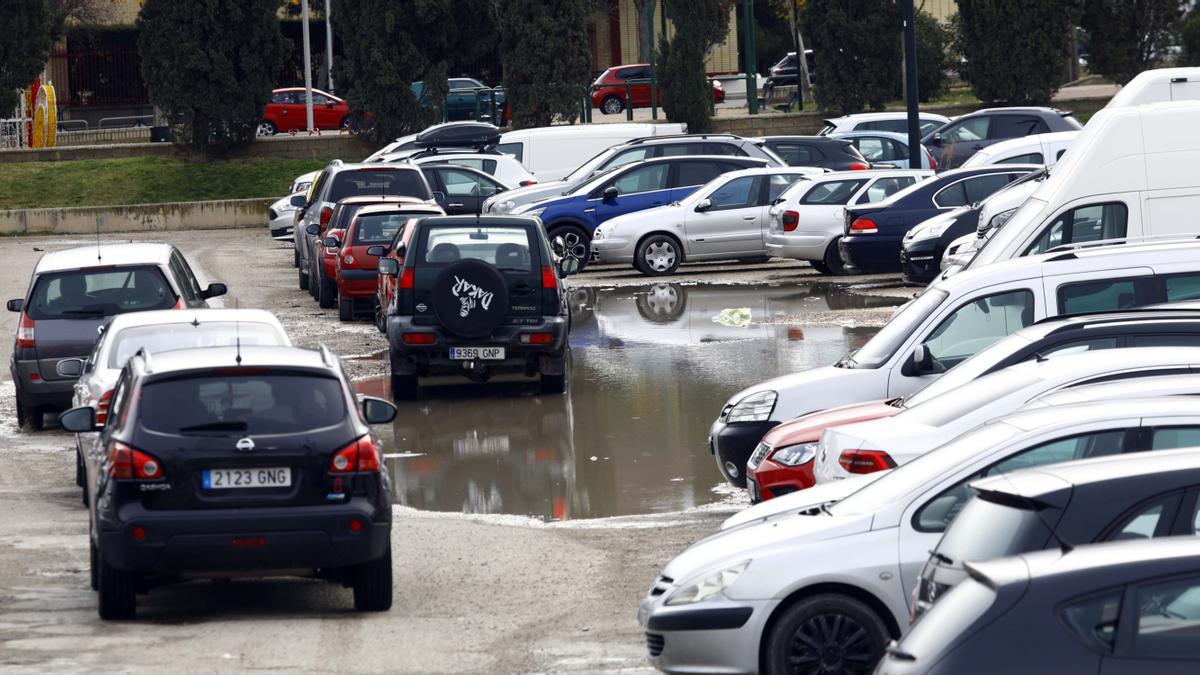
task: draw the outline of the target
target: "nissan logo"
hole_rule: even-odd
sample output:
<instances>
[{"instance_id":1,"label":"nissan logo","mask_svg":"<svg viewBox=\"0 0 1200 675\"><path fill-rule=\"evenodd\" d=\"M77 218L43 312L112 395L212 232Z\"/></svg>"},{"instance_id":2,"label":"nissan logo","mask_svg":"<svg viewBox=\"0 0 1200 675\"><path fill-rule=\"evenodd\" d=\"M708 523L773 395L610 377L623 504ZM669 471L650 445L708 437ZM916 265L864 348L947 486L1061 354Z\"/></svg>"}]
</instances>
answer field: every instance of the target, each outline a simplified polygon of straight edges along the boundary
<instances>
[{"instance_id":1,"label":"nissan logo","mask_svg":"<svg viewBox=\"0 0 1200 675\"><path fill-rule=\"evenodd\" d=\"M235 445L235 449L241 452L247 452L252 451L255 447L255 442L250 438L246 437L239 439Z\"/></svg>"}]
</instances>

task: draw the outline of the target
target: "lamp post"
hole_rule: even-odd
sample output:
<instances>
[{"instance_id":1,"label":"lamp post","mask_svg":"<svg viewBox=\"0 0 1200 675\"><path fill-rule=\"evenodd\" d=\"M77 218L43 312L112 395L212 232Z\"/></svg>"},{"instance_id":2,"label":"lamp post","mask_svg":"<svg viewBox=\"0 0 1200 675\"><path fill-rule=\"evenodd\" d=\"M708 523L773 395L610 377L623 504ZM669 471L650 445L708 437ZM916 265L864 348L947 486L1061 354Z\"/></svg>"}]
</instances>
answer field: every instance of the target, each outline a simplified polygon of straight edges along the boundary
<instances>
[{"instance_id":1,"label":"lamp post","mask_svg":"<svg viewBox=\"0 0 1200 675\"><path fill-rule=\"evenodd\" d=\"M305 83L306 127L310 133L314 130L312 86L309 19L309 11L308 0L302 0L302 31L304 75Z\"/></svg>"},{"instance_id":2,"label":"lamp post","mask_svg":"<svg viewBox=\"0 0 1200 675\"><path fill-rule=\"evenodd\" d=\"M743 14L745 58L746 92L749 114L758 115L758 108L756 70L756 54L754 13L753 6L754 0L743 0Z\"/></svg>"},{"instance_id":3,"label":"lamp post","mask_svg":"<svg viewBox=\"0 0 1200 675\"><path fill-rule=\"evenodd\" d=\"M904 25L907 126L910 164L914 168L921 168L921 140L918 110L918 88L916 50L916 34L914 0L901 0Z\"/></svg>"}]
</instances>

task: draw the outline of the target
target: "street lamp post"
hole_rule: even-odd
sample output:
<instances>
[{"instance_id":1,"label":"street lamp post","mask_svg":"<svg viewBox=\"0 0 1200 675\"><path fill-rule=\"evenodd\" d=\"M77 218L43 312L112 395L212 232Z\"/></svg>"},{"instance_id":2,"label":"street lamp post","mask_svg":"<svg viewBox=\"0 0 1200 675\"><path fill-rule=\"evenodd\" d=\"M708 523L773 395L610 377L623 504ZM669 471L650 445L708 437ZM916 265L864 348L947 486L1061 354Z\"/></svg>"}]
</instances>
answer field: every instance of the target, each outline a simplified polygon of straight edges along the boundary
<instances>
[{"instance_id":1,"label":"street lamp post","mask_svg":"<svg viewBox=\"0 0 1200 675\"><path fill-rule=\"evenodd\" d=\"M306 122L306 128L310 133L314 130L313 109L310 42L309 19L309 11L308 0L302 0L302 27L303 57L305 88Z\"/></svg>"},{"instance_id":2,"label":"street lamp post","mask_svg":"<svg viewBox=\"0 0 1200 675\"><path fill-rule=\"evenodd\" d=\"M918 66L916 56L916 34L914 0L902 0L904 29L907 125L910 165L914 168L921 168L920 131L918 109Z\"/></svg>"},{"instance_id":3,"label":"street lamp post","mask_svg":"<svg viewBox=\"0 0 1200 675\"><path fill-rule=\"evenodd\" d=\"M746 91L749 115L758 115L758 107L756 69L756 54L753 0L743 0L743 23L745 55Z\"/></svg>"}]
</instances>

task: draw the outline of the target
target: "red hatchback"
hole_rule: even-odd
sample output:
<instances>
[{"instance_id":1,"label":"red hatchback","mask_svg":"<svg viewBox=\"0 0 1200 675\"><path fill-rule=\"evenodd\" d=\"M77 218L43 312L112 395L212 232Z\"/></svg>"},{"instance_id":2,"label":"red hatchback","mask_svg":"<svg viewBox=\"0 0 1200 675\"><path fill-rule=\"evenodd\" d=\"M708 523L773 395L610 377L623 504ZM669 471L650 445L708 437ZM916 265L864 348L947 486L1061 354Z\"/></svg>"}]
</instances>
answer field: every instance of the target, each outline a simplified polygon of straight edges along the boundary
<instances>
[{"instance_id":1,"label":"red hatchback","mask_svg":"<svg viewBox=\"0 0 1200 675\"><path fill-rule=\"evenodd\" d=\"M306 97L304 88L299 88L283 88L273 90L271 100L267 105L257 131L258 136L269 136L280 132L307 131ZM313 88L313 128L320 130L339 129L348 127L349 107L344 100Z\"/></svg>"},{"instance_id":2,"label":"red hatchback","mask_svg":"<svg viewBox=\"0 0 1200 675\"><path fill-rule=\"evenodd\" d=\"M634 64L609 67L593 82L592 105L604 114L618 114L624 111L631 97L633 108L651 107L651 87L649 83L633 84L628 85L628 93L626 87L627 81L650 80L650 66L646 64ZM714 105L725 101L725 92L720 82L714 79L712 87ZM662 99L662 87L658 87L658 99L660 107Z\"/></svg>"},{"instance_id":3,"label":"red hatchback","mask_svg":"<svg viewBox=\"0 0 1200 675\"><path fill-rule=\"evenodd\" d=\"M775 427L765 434L750 458L747 468L747 485L753 502L764 501L813 486L815 482L813 471L817 445L824 430L831 427L889 417L905 409L891 401L873 401L838 407L805 415Z\"/></svg>"},{"instance_id":4,"label":"red hatchback","mask_svg":"<svg viewBox=\"0 0 1200 675\"><path fill-rule=\"evenodd\" d=\"M339 320L351 321L359 310L374 310L377 288L378 250L371 251L373 247L389 245L414 216L429 215L444 215L444 211L438 206L419 204L405 205L379 204L360 208L341 238L340 247L335 254L335 275L338 297Z\"/></svg>"}]
</instances>

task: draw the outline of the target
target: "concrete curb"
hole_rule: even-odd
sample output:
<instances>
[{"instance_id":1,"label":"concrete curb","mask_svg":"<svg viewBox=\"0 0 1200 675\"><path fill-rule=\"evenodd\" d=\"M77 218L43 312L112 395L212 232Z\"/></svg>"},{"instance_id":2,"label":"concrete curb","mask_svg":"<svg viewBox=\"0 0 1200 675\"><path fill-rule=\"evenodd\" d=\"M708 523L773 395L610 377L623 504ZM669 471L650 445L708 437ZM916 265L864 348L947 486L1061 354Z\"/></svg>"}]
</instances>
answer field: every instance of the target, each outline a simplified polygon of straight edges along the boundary
<instances>
[{"instance_id":1,"label":"concrete curb","mask_svg":"<svg viewBox=\"0 0 1200 675\"><path fill-rule=\"evenodd\" d=\"M277 197L233 200L86 207L0 210L0 234L69 234L134 232L265 227L267 219L267 210Z\"/></svg>"}]
</instances>

